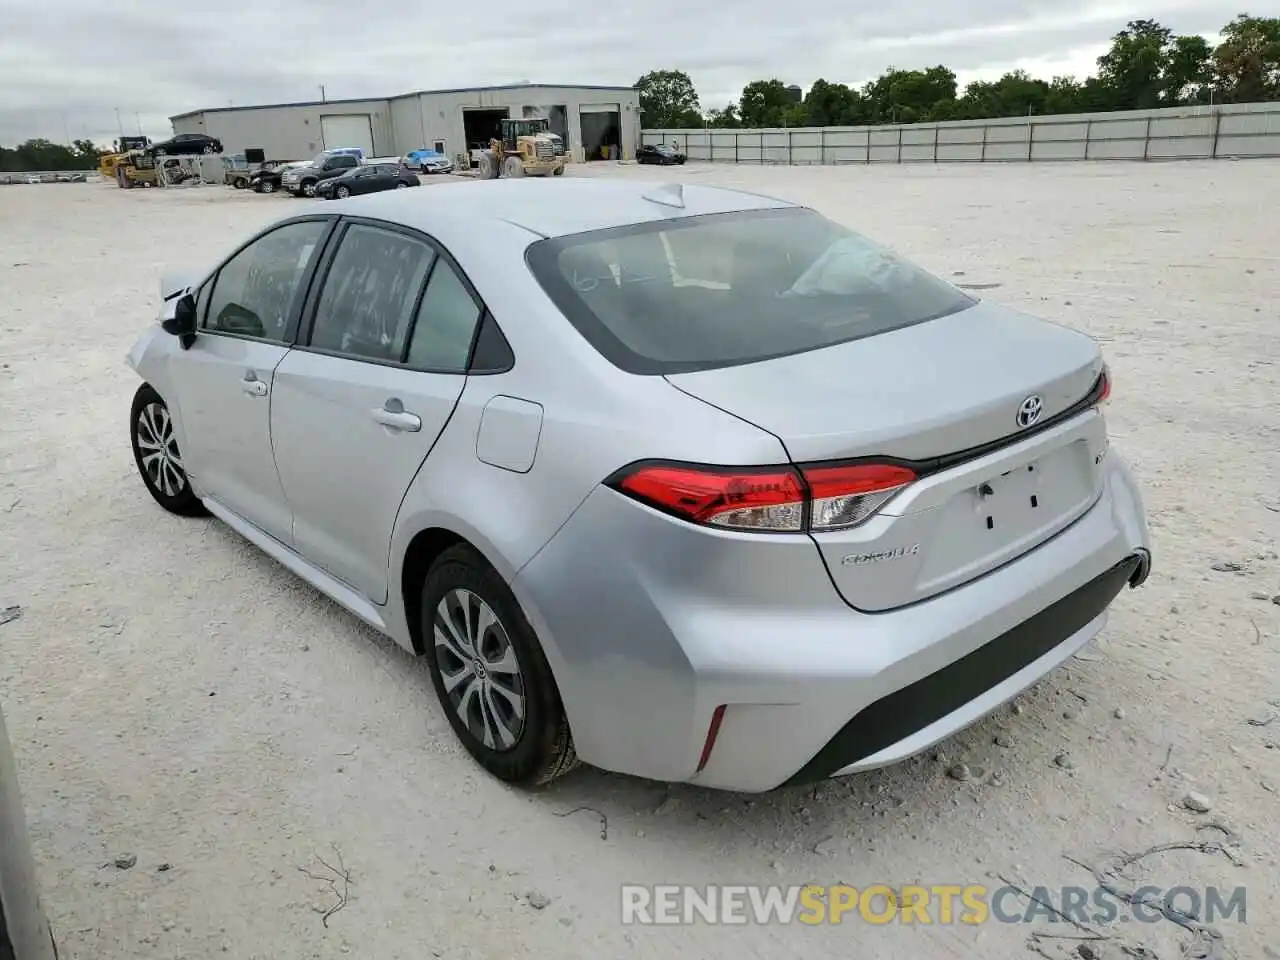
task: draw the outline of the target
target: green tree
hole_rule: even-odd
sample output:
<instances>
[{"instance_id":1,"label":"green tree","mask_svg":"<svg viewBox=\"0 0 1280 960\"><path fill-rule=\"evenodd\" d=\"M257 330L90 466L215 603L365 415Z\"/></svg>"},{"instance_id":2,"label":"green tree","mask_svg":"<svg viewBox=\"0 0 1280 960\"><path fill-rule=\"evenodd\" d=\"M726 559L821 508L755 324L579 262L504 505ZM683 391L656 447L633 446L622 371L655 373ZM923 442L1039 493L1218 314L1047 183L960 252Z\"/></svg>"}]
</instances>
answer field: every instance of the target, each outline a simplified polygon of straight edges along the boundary
<instances>
[{"instance_id":1,"label":"green tree","mask_svg":"<svg viewBox=\"0 0 1280 960\"><path fill-rule=\"evenodd\" d=\"M796 103L792 94L782 80L776 79L754 81L744 87L738 106L738 114L743 127L769 127L802 126L805 122L805 111L802 103Z\"/></svg>"},{"instance_id":2,"label":"green tree","mask_svg":"<svg viewBox=\"0 0 1280 960\"><path fill-rule=\"evenodd\" d=\"M647 128L660 128L677 129L703 126L703 121L698 96L691 79L687 73L677 70L656 70L645 74L636 82L635 87L639 93L642 125Z\"/></svg>"},{"instance_id":3,"label":"green tree","mask_svg":"<svg viewBox=\"0 0 1280 960\"><path fill-rule=\"evenodd\" d=\"M956 119L972 119L995 117L1025 116L1030 113L1043 114L1050 94L1050 84L1032 77L1024 71L1020 70L1006 74L994 82L972 82L967 85L964 95L957 103Z\"/></svg>"},{"instance_id":4,"label":"green tree","mask_svg":"<svg viewBox=\"0 0 1280 960\"><path fill-rule=\"evenodd\" d=\"M1163 100L1168 104L1195 104L1208 102L1213 81L1213 49L1203 35L1176 36L1168 53L1165 68Z\"/></svg>"},{"instance_id":5,"label":"green tree","mask_svg":"<svg viewBox=\"0 0 1280 960\"><path fill-rule=\"evenodd\" d=\"M1264 18L1241 14L1223 28L1223 38L1213 54L1213 63L1216 75L1216 84L1225 102L1248 102L1280 99L1280 18Z\"/></svg>"},{"instance_id":6,"label":"green tree","mask_svg":"<svg viewBox=\"0 0 1280 960\"><path fill-rule=\"evenodd\" d=\"M868 105L868 121L872 123L907 123L931 120L938 113L950 113L956 98L957 82L955 73L941 64L924 70L902 70L891 67L881 76L864 87L861 95Z\"/></svg>"},{"instance_id":7,"label":"green tree","mask_svg":"<svg viewBox=\"0 0 1280 960\"><path fill-rule=\"evenodd\" d=\"M865 104L859 92L843 84L829 82L824 79L818 79L813 83L804 99L804 124L808 126L856 126L866 122Z\"/></svg>"},{"instance_id":8,"label":"green tree","mask_svg":"<svg viewBox=\"0 0 1280 960\"><path fill-rule=\"evenodd\" d=\"M707 115L707 124L712 127L719 128L738 128L742 126L738 113L738 104L731 103L722 108L710 110Z\"/></svg>"}]
</instances>

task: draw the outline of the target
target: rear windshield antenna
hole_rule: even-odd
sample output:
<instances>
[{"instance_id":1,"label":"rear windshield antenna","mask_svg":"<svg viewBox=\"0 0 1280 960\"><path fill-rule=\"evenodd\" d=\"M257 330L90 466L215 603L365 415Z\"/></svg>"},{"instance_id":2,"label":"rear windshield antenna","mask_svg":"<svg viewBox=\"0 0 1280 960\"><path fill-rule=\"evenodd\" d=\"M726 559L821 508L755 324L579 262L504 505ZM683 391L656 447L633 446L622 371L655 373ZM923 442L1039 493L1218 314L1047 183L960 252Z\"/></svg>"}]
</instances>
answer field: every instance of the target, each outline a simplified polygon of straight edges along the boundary
<instances>
[{"instance_id":1,"label":"rear windshield antenna","mask_svg":"<svg viewBox=\"0 0 1280 960\"><path fill-rule=\"evenodd\" d=\"M646 200L671 207L684 209L685 205L683 195L683 185L679 182L660 185L642 196Z\"/></svg>"}]
</instances>

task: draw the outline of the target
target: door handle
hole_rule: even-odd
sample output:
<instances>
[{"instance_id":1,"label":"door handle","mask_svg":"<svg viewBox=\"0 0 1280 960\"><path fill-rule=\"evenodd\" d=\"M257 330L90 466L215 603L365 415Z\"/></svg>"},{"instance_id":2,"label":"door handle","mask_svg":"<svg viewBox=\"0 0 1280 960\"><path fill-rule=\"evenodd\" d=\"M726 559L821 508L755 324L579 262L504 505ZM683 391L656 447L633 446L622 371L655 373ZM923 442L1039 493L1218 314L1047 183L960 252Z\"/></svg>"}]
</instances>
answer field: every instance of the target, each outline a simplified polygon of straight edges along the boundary
<instances>
[{"instance_id":1,"label":"door handle","mask_svg":"<svg viewBox=\"0 0 1280 960\"><path fill-rule=\"evenodd\" d=\"M266 396L268 392L268 388L266 383L255 378L246 378L241 380L241 387L243 391L251 396L260 397Z\"/></svg>"},{"instance_id":2,"label":"door handle","mask_svg":"<svg viewBox=\"0 0 1280 960\"><path fill-rule=\"evenodd\" d=\"M422 422L420 417L410 412L404 410L399 401L389 401L385 407L373 409L370 413L373 419L377 422L391 429L409 432L417 432L421 430Z\"/></svg>"}]
</instances>

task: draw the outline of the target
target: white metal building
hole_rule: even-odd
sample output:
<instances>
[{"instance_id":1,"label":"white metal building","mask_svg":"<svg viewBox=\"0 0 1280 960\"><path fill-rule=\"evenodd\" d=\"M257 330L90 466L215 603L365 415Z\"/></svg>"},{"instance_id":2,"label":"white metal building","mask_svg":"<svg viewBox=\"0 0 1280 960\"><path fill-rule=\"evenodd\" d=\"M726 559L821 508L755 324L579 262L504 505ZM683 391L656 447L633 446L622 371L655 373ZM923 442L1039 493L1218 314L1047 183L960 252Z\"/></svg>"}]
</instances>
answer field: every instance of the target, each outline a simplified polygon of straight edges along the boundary
<instances>
[{"instance_id":1,"label":"white metal building","mask_svg":"<svg viewBox=\"0 0 1280 960\"><path fill-rule=\"evenodd\" d=\"M468 152L493 134L500 117L546 116L553 131L562 135L575 160L632 159L640 140L640 110L637 90L629 87L523 84L478 88L414 92L390 98L311 102L203 109L170 117L174 133L204 133L221 139L226 151L239 153L248 148L262 148L269 160L307 159L322 150L337 147L363 147L371 156L401 156L420 147L434 148L453 158Z\"/></svg>"}]
</instances>

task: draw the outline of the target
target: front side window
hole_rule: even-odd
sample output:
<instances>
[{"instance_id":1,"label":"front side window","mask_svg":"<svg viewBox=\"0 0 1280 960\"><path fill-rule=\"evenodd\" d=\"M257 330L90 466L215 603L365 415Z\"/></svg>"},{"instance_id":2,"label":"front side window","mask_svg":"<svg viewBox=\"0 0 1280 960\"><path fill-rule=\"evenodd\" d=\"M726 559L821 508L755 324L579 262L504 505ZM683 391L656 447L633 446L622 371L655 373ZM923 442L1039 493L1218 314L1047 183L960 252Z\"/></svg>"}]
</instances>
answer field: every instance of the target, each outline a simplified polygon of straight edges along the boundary
<instances>
[{"instance_id":1,"label":"front side window","mask_svg":"<svg viewBox=\"0 0 1280 960\"><path fill-rule=\"evenodd\" d=\"M803 352L885 332L963 310L975 302L959 290L857 234L807 209L788 208L658 221L540 241L528 248L527 261L535 277L576 328L609 360L629 372L657 374L722 367Z\"/></svg>"},{"instance_id":2,"label":"front side window","mask_svg":"<svg viewBox=\"0 0 1280 960\"><path fill-rule=\"evenodd\" d=\"M287 224L255 240L225 263L214 280L204 324L207 330L230 333L283 343L294 303L317 247L329 226L325 220Z\"/></svg>"},{"instance_id":3,"label":"front side window","mask_svg":"<svg viewBox=\"0 0 1280 960\"><path fill-rule=\"evenodd\" d=\"M313 348L358 358L397 362L402 359L420 290L436 255L429 244L405 234L357 223L348 228L330 266L316 310L310 343Z\"/></svg>"}]
</instances>

